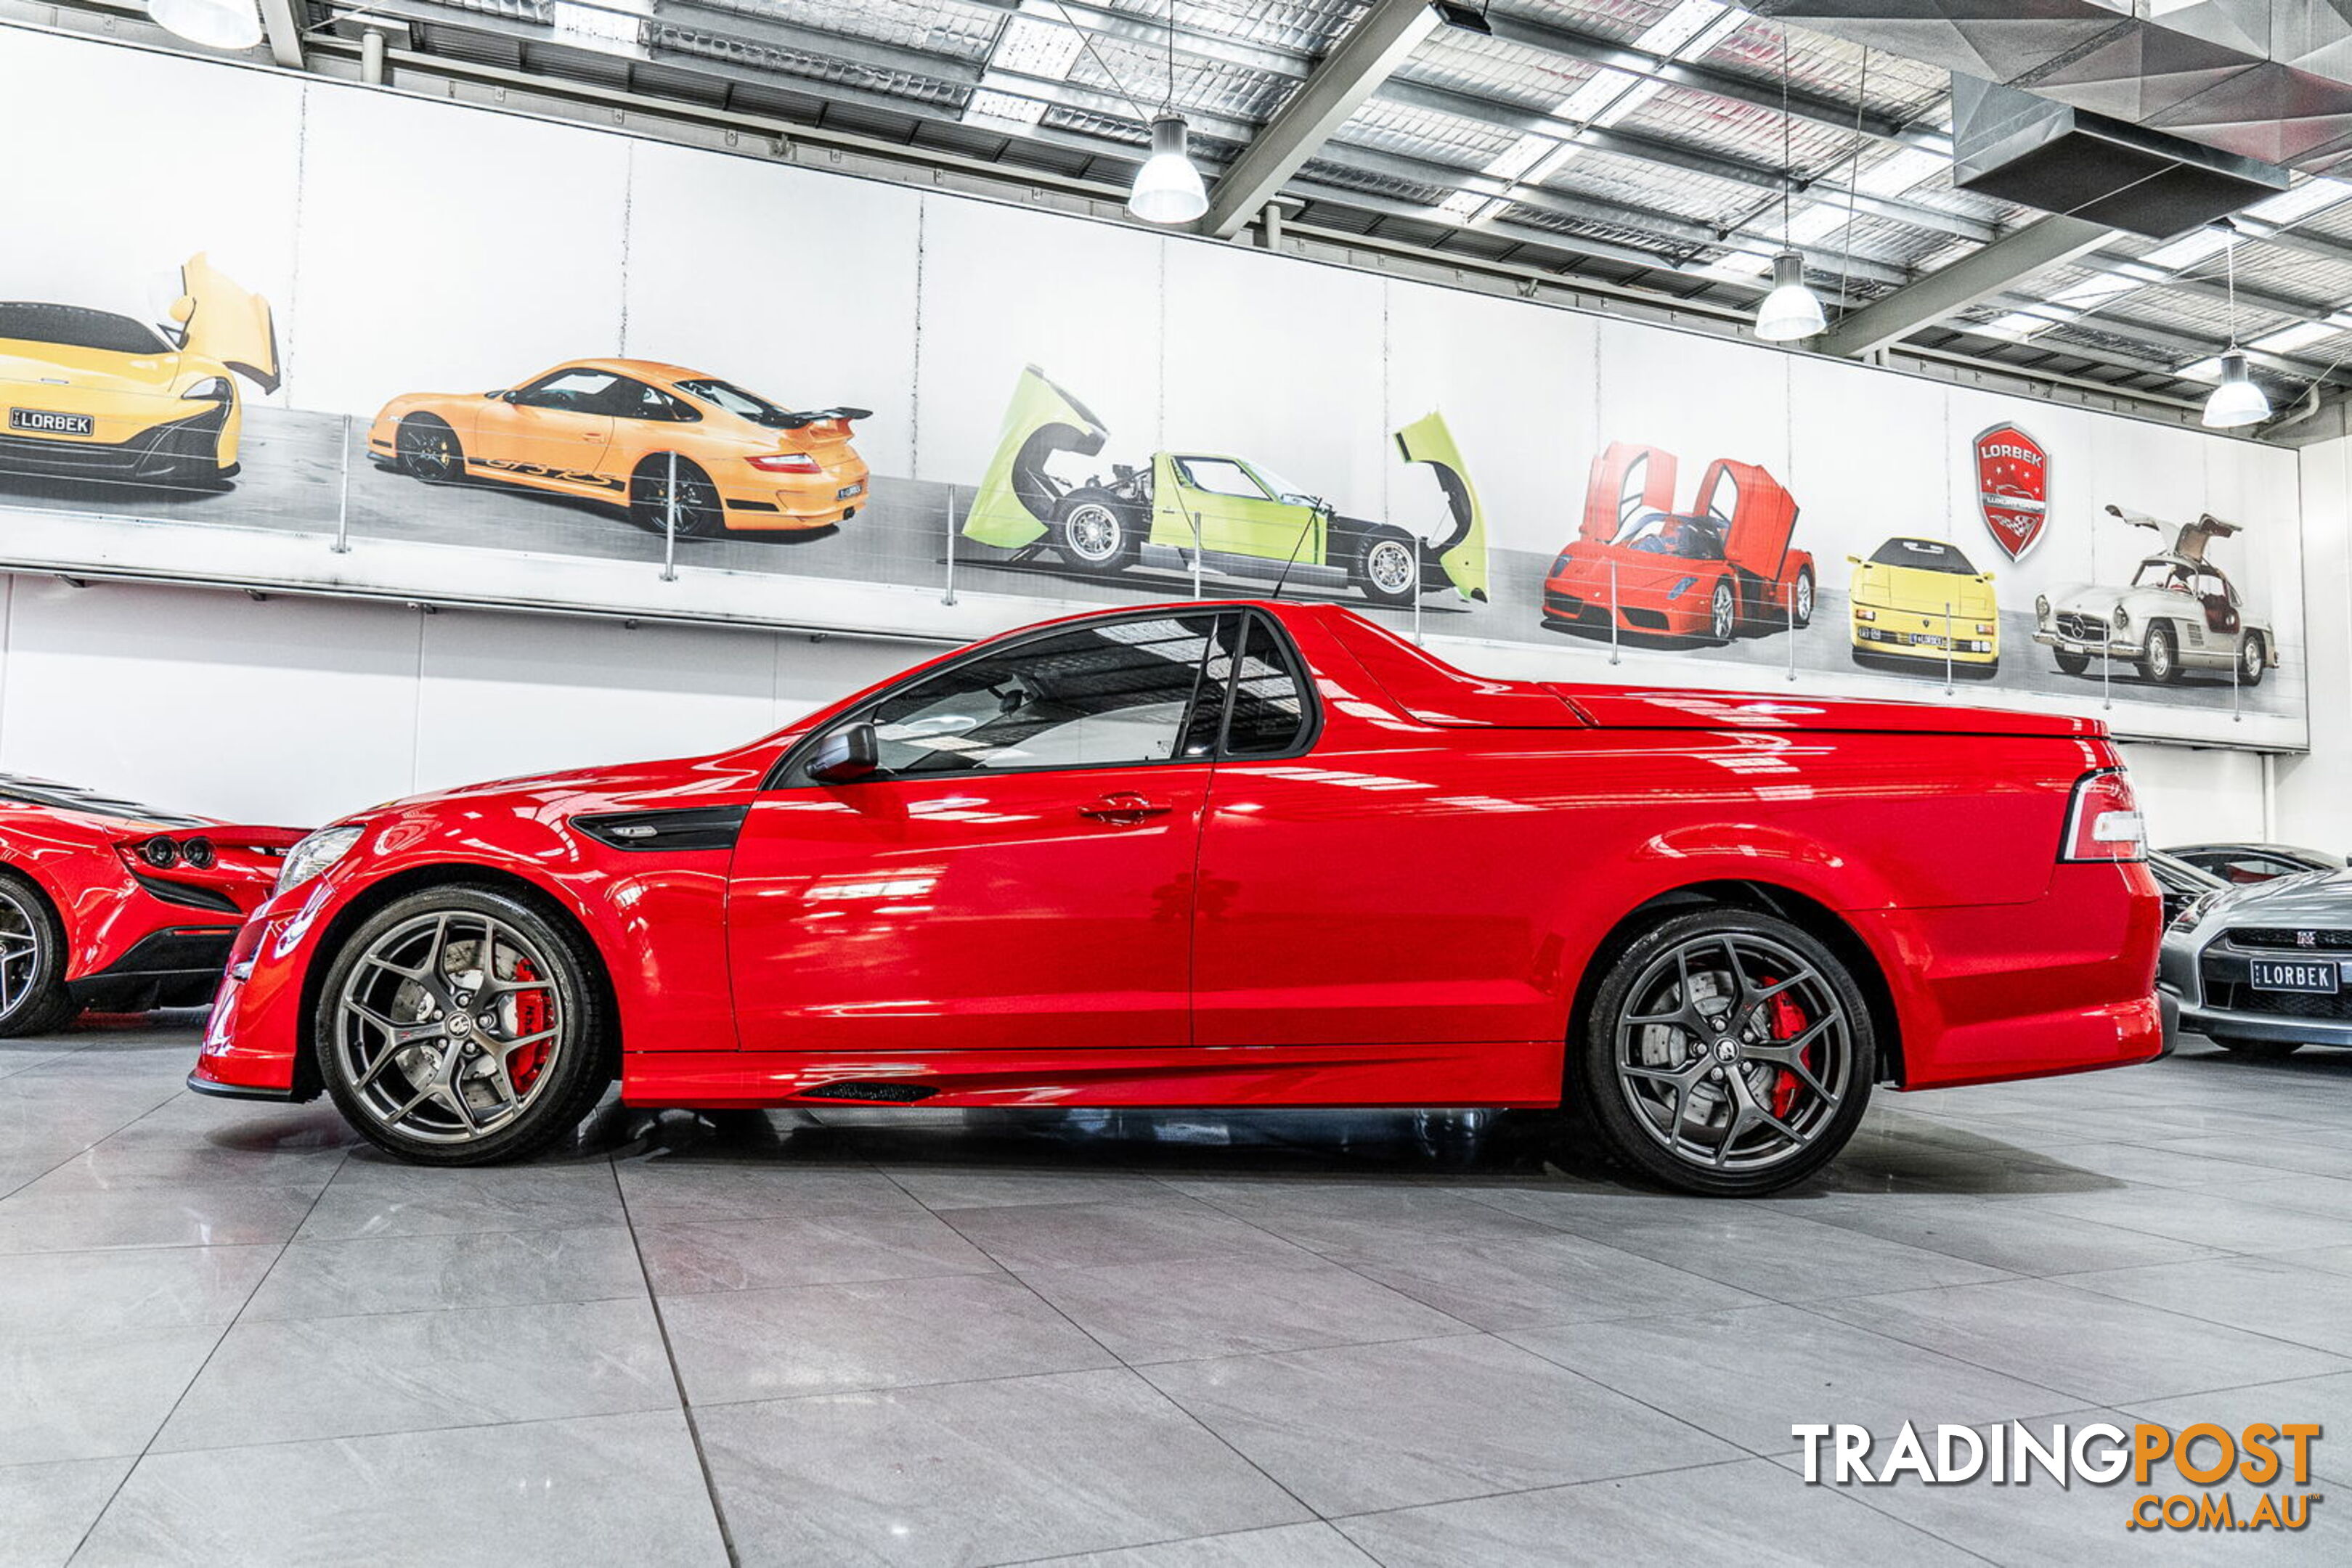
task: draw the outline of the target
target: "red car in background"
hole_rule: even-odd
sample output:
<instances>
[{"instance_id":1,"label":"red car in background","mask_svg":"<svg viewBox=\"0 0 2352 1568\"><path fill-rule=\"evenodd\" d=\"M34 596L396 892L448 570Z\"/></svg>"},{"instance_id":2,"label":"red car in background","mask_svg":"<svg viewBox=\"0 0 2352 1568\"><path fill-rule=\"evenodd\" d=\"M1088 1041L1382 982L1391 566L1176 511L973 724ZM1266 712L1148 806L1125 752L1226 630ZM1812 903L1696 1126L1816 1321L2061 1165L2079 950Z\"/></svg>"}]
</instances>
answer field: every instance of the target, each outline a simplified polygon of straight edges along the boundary
<instances>
[{"instance_id":1,"label":"red car in background","mask_svg":"<svg viewBox=\"0 0 2352 1568\"><path fill-rule=\"evenodd\" d=\"M1718 458L1706 468L1691 510L1675 510L1677 458L1661 448L1618 441L1606 447L1592 465L1579 538L1559 554L1547 579L1543 613L1548 623L1615 625L1629 632L1728 643L1746 627L1766 632L1803 627L1811 622L1815 601L1816 577L1811 555L1790 545L1799 509L1791 495L1759 465Z\"/></svg>"},{"instance_id":2,"label":"red car in background","mask_svg":"<svg viewBox=\"0 0 2352 1568\"><path fill-rule=\"evenodd\" d=\"M2104 727L2091 719L1882 702L1783 700L1472 677L1338 606L1233 601L1105 612L1012 633L942 656L763 739L717 755L508 780L397 801L323 828L289 852L278 890L241 931L190 1085L209 1093L299 1101L326 1092L364 1136L408 1160L456 1166L528 1155L566 1134L618 1075L625 1102L644 1106L1568 1106L1608 1151L1651 1178L1702 1193L1766 1192L1818 1169L1852 1134L1874 1083L1917 1089L2110 1067L2159 1055L2165 1037L2153 985L2161 919L2130 789Z\"/></svg>"},{"instance_id":3,"label":"red car in background","mask_svg":"<svg viewBox=\"0 0 2352 1568\"><path fill-rule=\"evenodd\" d=\"M145 806L51 782L0 774L0 1037L41 1033L62 1027L85 1007L115 1012L204 1003L213 996L236 928L271 890L284 852L302 836L298 829L235 826Z\"/></svg>"}]
</instances>

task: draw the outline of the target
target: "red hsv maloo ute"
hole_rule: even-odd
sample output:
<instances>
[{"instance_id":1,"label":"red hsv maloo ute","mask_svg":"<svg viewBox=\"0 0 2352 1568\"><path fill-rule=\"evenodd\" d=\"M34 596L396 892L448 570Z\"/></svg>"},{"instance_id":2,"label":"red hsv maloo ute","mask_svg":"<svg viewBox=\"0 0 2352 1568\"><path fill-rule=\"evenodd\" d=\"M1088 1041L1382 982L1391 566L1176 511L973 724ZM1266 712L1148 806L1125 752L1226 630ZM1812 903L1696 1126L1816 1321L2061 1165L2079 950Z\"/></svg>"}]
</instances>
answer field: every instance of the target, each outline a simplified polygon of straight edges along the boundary
<instances>
[{"instance_id":1,"label":"red hsv maloo ute","mask_svg":"<svg viewBox=\"0 0 2352 1568\"><path fill-rule=\"evenodd\" d=\"M483 785L390 804L311 834L238 938L191 1085L215 1094L306 1100L324 1090L367 1138L412 1161L454 1166L526 1156L568 1132L616 1076L630 1104L710 1108L804 1104L1568 1107L1611 1154L1654 1179L1707 1194L1769 1191L1820 1167L1849 1139L1874 1083L1915 1090L2115 1066L2158 1056L2165 1039L2153 984L2161 918L2131 791L2102 726L2088 720L1880 702L1805 702L1472 678L1339 608L1275 602L1166 606L1088 615L999 637L935 660L767 738L719 755Z\"/></svg>"}]
</instances>

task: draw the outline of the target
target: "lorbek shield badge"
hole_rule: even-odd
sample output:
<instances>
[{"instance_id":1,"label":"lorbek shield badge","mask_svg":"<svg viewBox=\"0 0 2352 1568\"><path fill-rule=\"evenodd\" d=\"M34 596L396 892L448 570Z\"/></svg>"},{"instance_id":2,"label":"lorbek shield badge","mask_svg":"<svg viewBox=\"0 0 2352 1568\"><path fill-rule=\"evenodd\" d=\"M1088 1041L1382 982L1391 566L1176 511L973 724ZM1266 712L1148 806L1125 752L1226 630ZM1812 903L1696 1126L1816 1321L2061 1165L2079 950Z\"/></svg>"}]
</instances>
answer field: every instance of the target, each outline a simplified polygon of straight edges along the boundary
<instances>
[{"instance_id":1,"label":"lorbek shield badge","mask_svg":"<svg viewBox=\"0 0 2352 1568\"><path fill-rule=\"evenodd\" d=\"M1997 544L2012 561L2021 559L2042 536L2045 527L2049 497L2048 457L2041 444L2017 425L2004 422L1977 435L1973 451L1981 516Z\"/></svg>"}]
</instances>

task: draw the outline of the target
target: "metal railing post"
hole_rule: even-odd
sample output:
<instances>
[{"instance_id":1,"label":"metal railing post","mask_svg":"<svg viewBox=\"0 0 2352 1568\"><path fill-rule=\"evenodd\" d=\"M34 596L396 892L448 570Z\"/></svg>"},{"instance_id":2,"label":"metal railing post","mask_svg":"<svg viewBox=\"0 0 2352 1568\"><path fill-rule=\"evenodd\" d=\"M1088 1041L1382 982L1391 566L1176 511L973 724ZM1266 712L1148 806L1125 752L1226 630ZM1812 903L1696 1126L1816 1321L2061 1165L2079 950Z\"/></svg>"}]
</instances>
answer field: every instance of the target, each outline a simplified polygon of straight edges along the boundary
<instances>
[{"instance_id":1,"label":"metal railing post","mask_svg":"<svg viewBox=\"0 0 2352 1568\"><path fill-rule=\"evenodd\" d=\"M677 463L676 452L667 455L667 478L665 510L665 554L662 581L676 581L675 551L677 504Z\"/></svg>"},{"instance_id":2,"label":"metal railing post","mask_svg":"<svg viewBox=\"0 0 2352 1568\"><path fill-rule=\"evenodd\" d=\"M957 535L954 486L951 482L947 486L946 501L947 531L945 587L941 603L951 606L957 603L955 582L956 554L955 542Z\"/></svg>"},{"instance_id":3,"label":"metal railing post","mask_svg":"<svg viewBox=\"0 0 2352 1568\"><path fill-rule=\"evenodd\" d=\"M1955 647L1953 632L1952 607L1948 600L1944 609L1944 616L1946 634L1946 695L1954 695L1954 680Z\"/></svg>"},{"instance_id":4,"label":"metal railing post","mask_svg":"<svg viewBox=\"0 0 2352 1568\"><path fill-rule=\"evenodd\" d=\"M1619 639L1619 614L1617 562L1612 559L1610 562L1610 625L1611 664L1613 667L1620 662Z\"/></svg>"},{"instance_id":5,"label":"metal railing post","mask_svg":"<svg viewBox=\"0 0 2352 1568\"><path fill-rule=\"evenodd\" d=\"M352 436L352 417L347 413L341 418L341 450L339 455L339 485L336 538L331 549L336 553L348 553L350 549L348 525L349 484L351 475L350 457Z\"/></svg>"},{"instance_id":6,"label":"metal railing post","mask_svg":"<svg viewBox=\"0 0 2352 1568\"><path fill-rule=\"evenodd\" d=\"M1784 605L1787 612L1788 650L1788 679L1793 683L1798 677L1796 652L1794 634L1796 628L1794 611L1796 586L1792 584Z\"/></svg>"}]
</instances>

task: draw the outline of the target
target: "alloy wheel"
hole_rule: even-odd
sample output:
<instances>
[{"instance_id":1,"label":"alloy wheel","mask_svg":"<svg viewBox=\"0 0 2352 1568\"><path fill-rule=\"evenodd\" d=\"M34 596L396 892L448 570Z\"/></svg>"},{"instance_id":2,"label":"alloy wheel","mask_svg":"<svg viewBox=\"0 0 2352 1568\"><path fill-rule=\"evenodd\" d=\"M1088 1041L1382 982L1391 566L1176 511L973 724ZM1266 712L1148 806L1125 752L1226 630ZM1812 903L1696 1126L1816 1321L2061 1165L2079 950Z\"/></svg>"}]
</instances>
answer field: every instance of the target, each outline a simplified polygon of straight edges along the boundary
<instances>
[{"instance_id":1,"label":"alloy wheel","mask_svg":"<svg viewBox=\"0 0 2352 1568\"><path fill-rule=\"evenodd\" d=\"M1367 578L1381 594L1391 598L1406 594L1412 585L1414 563L1412 553L1402 540L1382 539L1374 543L1366 553L1364 569Z\"/></svg>"},{"instance_id":2,"label":"alloy wheel","mask_svg":"<svg viewBox=\"0 0 2352 1568\"><path fill-rule=\"evenodd\" d=\"M1616 1023L1612 1058L1619 1090L1640 1129L1670 1157L1698 1169L1727 1173L1765 1171L1804 1155L1831 1127L1855 1082L1854 1030L1836 988L1820 968L1787 946L1757 933L1694 936L1657 954L1636 978Z\"/></svg>"},{"instance_id":3,"label":"alloy wheel","mask_svg":"<svg viewBox=\"0 0 2352 1568\"><path fill-rule=\"evenodd\" d=\"M17 1012L34 994L38 982L44 925L35 911L26 906L20 894L0 883L0 1019Z\"/></svg>"},{"instance_id":4,"label":"alloy wheel","mask_svg":"<svg viewBox=\"0 0 2352 1568\"><path fill-rule=\"evenodd\" d=\"M488 1136L520 1118L556 1078L554 1069L567 1044L568 1022L548 956L511 924L482 912L461 910L421 914L377 936L353 965L336 1004L336 1048L358 1107L387 1131L426 1143L463 1144Z\"/></svg>"},{"instance_id":5,"label":"alloy wheel","mask_svg":"<svg viewBox=\"0 0 2352 1568\"><path fill-rule=\"evenodd\" d=\"M1735 604L1732 588L1727 582L1718 582L1712 595L1711 607L1711 633L1717 643L1727 643L1732 640L1735 630Z\"/></svg>"},{"instance_id":6,"label":"alloy wheel","mask_svg":"<svg viewBox=\"0 0 2352 1568\"><path fill-rule=\"evenodd\" d=\"M1116 559L1120 552L1124 530L1121 519L1108 507L1098 503L1087 503L1071 510L1063 533L1071 551L1084 566L1101 566Z\"/></svg>"}]
</instances>

